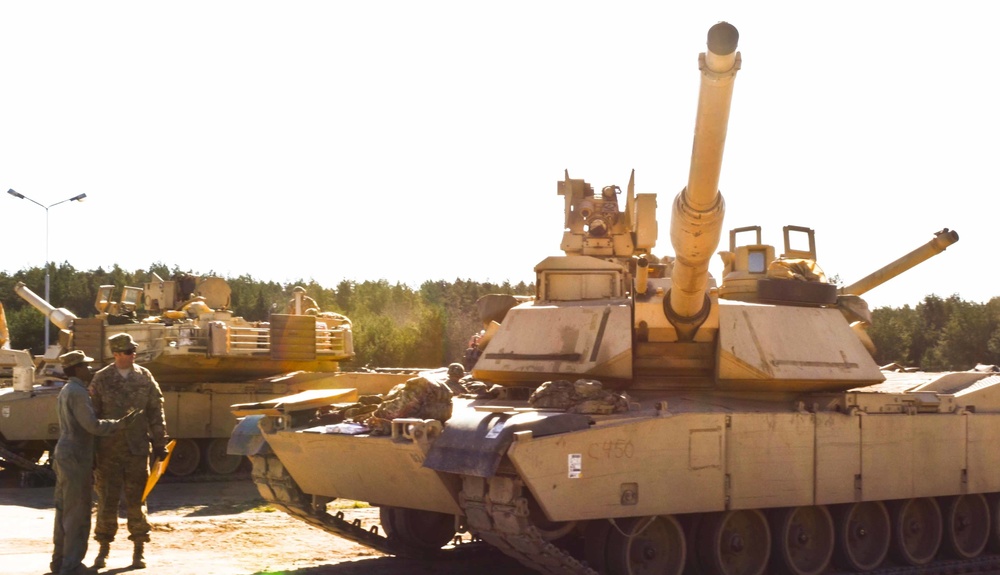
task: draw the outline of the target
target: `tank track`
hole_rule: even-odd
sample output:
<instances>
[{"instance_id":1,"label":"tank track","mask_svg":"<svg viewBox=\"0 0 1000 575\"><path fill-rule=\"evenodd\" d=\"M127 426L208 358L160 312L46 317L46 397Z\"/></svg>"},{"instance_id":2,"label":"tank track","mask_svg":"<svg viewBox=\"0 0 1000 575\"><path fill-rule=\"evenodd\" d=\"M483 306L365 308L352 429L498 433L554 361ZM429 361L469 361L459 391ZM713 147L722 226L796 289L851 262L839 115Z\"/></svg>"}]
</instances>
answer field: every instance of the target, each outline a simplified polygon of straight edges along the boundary
<instances>
[{"instance_id":1,"label":"tank track","mask_svg":"<svg viewBox=\"0 0 1000 575\"><path fill-rule=\"evenodd\" d=\"M20 468L29 473L37 475L42 480L55 483L55 474L51 467L39 464L19 455L0 442L0 465L7 467L6 463Z\"/></svg>"},{"instance_id":2,"label":"tank track","mask_svg":"<svg viewBox=\"0 0 1000 575\"><path fill-rule=\"evenodd\" d=\"M526 566L546 575L600 575L596 571L564 550L544 539L539 529L532 524L529 515L527 499L521 495L523 488L520 480L513 477L499 475L488 479L463 475L463 488L460 498L460 503L465 511L468 528L485 541Z\"/></svg>"},{"instance_id":3,"label":"tank track","mask_svg":"<svg viewBox=\"0 0 1000 575\"><path fill-rule=\"evenodd\" d=\"M250 457L253 467L251 476L261 495L268 503L293 517L313 526L350 541L361 544L387 554L397 554L398 550L387 537L379 534L376 525L369 529L363 528L359 521L353 522L347 521L342 513L330 514L323 505L314 504L312 498L301 490L276 456L272 455L259 455Z\"/></svg>"},{"instance_id":4,"label":"tank track","mask_svg":"<svg viewBox=\"0 0 1000 575\"><path fill-rule=\"evenodd\" d=\"M527 500L522 494L524 485L514 476L497 476L488 479L464 476L461 500L466 516L468 528L484 540L531 569L547 575L600 575L594 569L572 556L569 552L546 540L530 520ZM951 575L977 573L1000 573L1000 555L989 554L966 560L940 560L924 566L886 566L864 573L868 575ZM850 572L831 570L828 575L846 574Z\"/></svg>"},{"instance_id":5,"label":"tank track","mask_svg":"<svg viewBox=\"0 0 1000 575\"><path fill-rule=\"evenodd\" d=\"M948 560L936 561L931 564L917 567L901 566L885 567L866 572L865 575L953 575L975 573L986 573L993 574L1000 573L1000 556L992 555L984 555L973 559L965 560ZM830 575L850 572L832 571Z\"/></svg>"},{"instance_id":6,"label":"tank track","mask_svg":"<svg viewBox=\"0 0 1000 575\"><path fill-rule=\"evenodd\" d=\"M269 504L293 517L336 536L365 546L387 555L420 559L459 560L475 557L488 561L491 554L495 559L503 556L497 550L478 539L462 541L455 540L454 544L438 550L414 549L397 542L380 533L378 524L365 529L358 520L348 522L342 512L331 514L325 510L326 498L313 503L313 496L306 494L301 490L276 456L272 455L258 455L249 457L253 465L252 478L260 494Z\"/></svg>"}]
</instances>

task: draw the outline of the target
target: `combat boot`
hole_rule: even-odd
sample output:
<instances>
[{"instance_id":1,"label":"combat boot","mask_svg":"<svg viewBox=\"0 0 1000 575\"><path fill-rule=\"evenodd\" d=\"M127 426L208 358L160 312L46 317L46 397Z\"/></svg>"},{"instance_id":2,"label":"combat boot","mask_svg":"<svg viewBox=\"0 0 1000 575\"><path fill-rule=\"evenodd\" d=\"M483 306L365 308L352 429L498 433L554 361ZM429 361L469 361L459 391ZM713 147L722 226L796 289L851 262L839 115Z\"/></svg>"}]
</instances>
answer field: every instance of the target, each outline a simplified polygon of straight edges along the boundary
<instances>
[{"instance_id":1,"label":"combat boot","mask_svg":"<svg viewBox=\"0 0 1000 575\"><path fill-rule=\"evenodd\" d=\"M144 542L140 541L134 541L134 549L132 562L131 567L137 569L141 569L146 567L143 556Z\"/></svg>"},{"instance_id":2,"label":"combat boot","mask_svg":"<svg viewBox=\"0 0 1000 575\"><path fill-rule=\"evenodd\" d=\"M106 562L110 552L110 542L101 542L100 545L98 554L95 558L94 563L92 569L98 569L106 567Z\"/></svg>"}]
</instances>

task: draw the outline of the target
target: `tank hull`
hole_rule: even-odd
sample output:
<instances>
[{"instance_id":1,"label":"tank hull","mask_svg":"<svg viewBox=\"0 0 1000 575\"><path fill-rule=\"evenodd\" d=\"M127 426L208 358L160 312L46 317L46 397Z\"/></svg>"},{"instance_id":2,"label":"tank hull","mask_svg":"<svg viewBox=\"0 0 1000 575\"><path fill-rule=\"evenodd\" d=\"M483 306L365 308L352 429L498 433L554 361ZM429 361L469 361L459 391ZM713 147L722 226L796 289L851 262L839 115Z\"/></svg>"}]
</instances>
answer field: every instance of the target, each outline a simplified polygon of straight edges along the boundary
<instances>
[{"instance_id":1,"label":"tank hull","mask_svg":"<svg viewBox=\"0 0 1000 575\"><path fill-rule=\"evenodd\" d=\"M567 521L619 517L667 515L748 509L766 509L994 492L1000 491L1000 478L990 446L1000 439L1000 414L923 413L919 414L816 413L800 412L775 405L774 412L730 410L711 412L681 412L609 422L581 432L514 443L507 456L550 520ZM879 399L904 400L905 396L888 396ZM574 473L567 468L575 456Z\"/></svg>"},{"instance_id":2,"label":"tank hull","mask_svg":"<svg viewBox=\"0 0 1000 575\"><path fill-rule=\"evenodd\" d=\"M1000 376L975 372L937 373L886 373L884 383L835 393L726 392L692 388L669 391L638 391L630 395L631 409L621 414L584 416L551 409L534 409L526 402L454 399L454 414L430 442L399 436L345 435L320 427L281 426L291 411L254 424L266 447L248 455L255 461L279 461L287 473L283 478L306 502L336 498L360 500L388 509L443 514L541 573L614 573L617 560L604 558L612 567L593 567L595 559L578 549L611 544L615 536L593 534L609 524L626 525L644 519L666 522L700 552L683 562L712 561L713 550L700 526L723 517L765 518L756 524L771 539L781 536L776 516L815 513L834 521L847 510L885 507L891 522L902 521L899 508L911 502L931 502L943 511L954 501L1000 502ZM558 416L586 418L585 427L539 424ZM383 551L394 552L392 536L361 541ZM275 488L270 478L254 476L266 498ZM895 544L891 530L875 534L889 551ZM944 534L933 546L945 553L949 523L938 525ZM768 556L763 563L778 571L775 557ZM973 513L973 526L991 533L989 524L978 524ZM563 568L546 567L556 555ZM830 534L830 549L842 541ZM728 573L703 567L705 573ZM775 553L789 550L776 543Z\"/></svg>"},{"instance_id":3,"label":"tank hull","mask_svg":"<svg viewBox=\"0 0 1000 575\"><path fill-rule=\"evenodd\" d=\"M410 442L398 442L386 437L355 437L344 435L329 435L315 431L279 432L267 436L267 442L305 493L326 497L359 500L379 505L424 510L459 515L461 511L458 501L461 478L423 467L424 454L418 445ZM366 465L316 466L316 460L331 461L366 461Z\"/></svg>"}]
</instances>

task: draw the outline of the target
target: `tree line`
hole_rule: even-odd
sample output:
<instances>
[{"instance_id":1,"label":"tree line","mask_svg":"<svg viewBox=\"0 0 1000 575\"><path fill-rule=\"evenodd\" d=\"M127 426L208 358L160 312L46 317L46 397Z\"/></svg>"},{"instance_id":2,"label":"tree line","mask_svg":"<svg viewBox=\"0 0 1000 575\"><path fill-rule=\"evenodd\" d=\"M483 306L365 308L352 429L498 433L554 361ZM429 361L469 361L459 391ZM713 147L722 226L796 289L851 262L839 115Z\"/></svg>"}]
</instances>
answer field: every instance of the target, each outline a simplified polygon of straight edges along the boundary
<instances>
[{"instance_id":1,"label":"tree line","mask_svg":"<svg viewBox=\"0 0 1000 575\"><path fill-rule=\"evenodd\" d=\"M918 367L928 371L967 370L979 364L1000 365L1000 297L995 297L984 303L965 301L954 295L947 298L929 295L913 308L907 305L900 308L882 307L872 311L872 326L868 332L877 348L875 359L881 366L890 363Z\"/></svg>"},{"instance_id":2,"label":"tree line","mask_svg":"<svg viewBox=\"0 0 1000 575\"><path fill-rule=\"evenodd\" d=\"M225 279L232 289L231 310L250 321L266 321L271 313L282 313L296 286L302 286L323 310L341 313L352 319L356 357L345 369L365 367L439 367L461 359L471 336L482 328L475 305L477 298L490 293L532 295L535 286L521 282L515 285L465 280L424 282L417 288L384 280L358 281L343 280L334 287L321 286L312 280L302 279L284 284L243 275ZM876 346L875 360L880 366L893 363L933 371L970 369L978 363L1000 365L1000 297L981 303L962 300L956 294L946 298L928 294L917 306L883 307L872 310L873 324L868 332ZM142 287L155 273L164 279L187 272L158 263L145 270L128 271L118 268L80 271L66 263L50 266L50 304L68 309L80 317L92 316L99 285L115 285L118 292L126 285ZM5 308L13 348L31 350L36 356L44 352L44 316L14 293L13 287L19 280L40 296L43 292L45 268L31 268L12 273L0 272L0 300ZM209 272L197 275L203 277L217 275Z\"/></svg>"}]
</instances>

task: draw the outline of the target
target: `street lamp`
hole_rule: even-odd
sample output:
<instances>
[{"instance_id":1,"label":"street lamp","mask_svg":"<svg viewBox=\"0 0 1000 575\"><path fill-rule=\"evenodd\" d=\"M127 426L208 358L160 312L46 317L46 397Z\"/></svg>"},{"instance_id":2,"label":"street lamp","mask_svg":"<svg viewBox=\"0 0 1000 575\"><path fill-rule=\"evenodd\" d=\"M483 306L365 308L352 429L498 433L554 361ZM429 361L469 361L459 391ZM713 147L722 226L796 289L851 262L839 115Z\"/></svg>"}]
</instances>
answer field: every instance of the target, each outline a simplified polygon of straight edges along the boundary
<instances>
[{"instance_id":1,"label":"street lamp","mask_svg":"<svg viewBox=\"0 0 1000 575\"><path fill-rule=\"evenodd\" d=\"M81 201L87 197L85 193L82 193L73 197L46 206L22 194L17 192L13 189L9 189L7 193L19 199L27 200L43 208L46 212L45 253L45 284L44 288L45 294L45 300L51 304L50 299L50 283L49 260L49 222L48 213L50 208L65 202L76 201ZM45 324L45 344L44 349L47 350L50 342L50 321L46 317Z\"/></svg>"}]
</instances>

